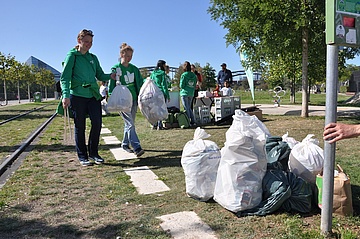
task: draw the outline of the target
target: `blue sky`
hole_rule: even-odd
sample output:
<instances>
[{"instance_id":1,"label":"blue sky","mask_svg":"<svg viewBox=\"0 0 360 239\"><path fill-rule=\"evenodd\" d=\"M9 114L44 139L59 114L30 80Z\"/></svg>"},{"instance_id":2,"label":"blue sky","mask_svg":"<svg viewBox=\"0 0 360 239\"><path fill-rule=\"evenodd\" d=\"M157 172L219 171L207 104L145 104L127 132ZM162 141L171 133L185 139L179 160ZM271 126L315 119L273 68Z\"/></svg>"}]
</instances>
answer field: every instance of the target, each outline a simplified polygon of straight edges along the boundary
<instances>
[{"instance_id":1,"label":"blue sky","mask_svg":"<svg viewBox=\"0 0 360 239\"><path fill-rule=\"evenodd\" d=\"M177 0L159 0L155 1L143 0L106 0L102 1L90 0L71 1L67 0L56 1L42 0L13 0L2 2L0 18L1 25L0 44L0 52L14 56L17 61L24 62L31 56L38 58L61 72L61 63L70 49L76 45L76 38L79 31L84 28L93 30L94 34L93 45L89 51L97 55L104 71L109 72L111 67L117 63L119 55L119 47L123 41L135 48L132 63L139 67L148 66L154 66L159 59L164 59L171 66L177 67L186 60L192 63L197 62L203 67L207 62L217 71L221 69L220 64L225 61L230 69L234 71L242 69L239 56L233 46L226 47L224 36L226 32L218 22L212 20L207 12L209 1Z\"/></svg>"},{"instance_id":2,"label":"blue sky","mask_svg":"<svg viewBox=\"0 0 360 239\"><path fill-rule=\"evenodd\" d=\"M210 2L203 0L198 1L188 0L159 0L155 1L143 0L97 0L76 0L72 1L66 0L57 1L41 0L13 0L2 2L0 18L1 25L0 44L0 52L14 56L19 62L24 62L31 56L38 58L61 72L61 63L70 49L76 45L76 36L81 29L90 29L94 31L93 47L90 51L97 55L105 72L109 72L110 68L117 63L119 54L119 47L123 41L132 46L135 50L132 63L139 67L148 66L154 66L159 59L164 59L171 66L177 67L186 60L192 63L197 62L203 67L207 62L218 72L221 62L226 62L229 69L234 71L243 69L240 62L240 58L233 46L226 47L224 36L227 32L222 28L218 22L212 20L207 12ZM360 60L359 58L347 62L351 64L360 65Z\"/></svg>"}]
</instances>

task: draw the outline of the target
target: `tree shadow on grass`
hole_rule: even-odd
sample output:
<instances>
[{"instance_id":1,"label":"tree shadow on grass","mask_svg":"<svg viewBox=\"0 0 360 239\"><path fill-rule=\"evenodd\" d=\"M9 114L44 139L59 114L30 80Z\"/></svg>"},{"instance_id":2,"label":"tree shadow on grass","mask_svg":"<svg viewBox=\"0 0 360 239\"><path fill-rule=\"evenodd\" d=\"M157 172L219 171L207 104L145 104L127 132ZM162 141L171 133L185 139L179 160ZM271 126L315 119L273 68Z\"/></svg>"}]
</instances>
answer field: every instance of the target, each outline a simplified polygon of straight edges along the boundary
<instances>
[{"instance_id":1,"label":"tree shadow on grass","mask_svg":"<svg viewBox=\"0 0 360 239\"><path fill-rule=\"evenodd\" d=\"M105 165L112 166L118 166L126 168L129 167L134 167L149 166L153 168L170 167L181 167L181 163L180 162L181 160L182 150L159 150L143 149L145 150L145 154L139 158L132 159L126 160L119 160L115 163L105 163ZM150 153L151 152L161 153L161 155L159 156L152 156L146 157L146 153Z\"/></svg>"},{"instance_id":2,"label":"tree shadow on grass","mask_svg":"<svg viewBox=\"0 0 360 239\"><path fill-rule=\"evenodd\" d=\"M136 233L139 238L142 236L145 237L152 234L155 238L160 235L164 235L167 233L160 230L153 230L149 227L139 227L138 223L129 222L119 219L119 223L115 224L103 225L93 230L84 230L75 225L69 224L67 223L53 226L48 224L45 220L38 219L28 220L17 217L9 217L2 215L0 218L0 238L41 238L67 239L90 238L109 239L107 238L127 237L136 227Z\"/></svg>"}]
</instances>

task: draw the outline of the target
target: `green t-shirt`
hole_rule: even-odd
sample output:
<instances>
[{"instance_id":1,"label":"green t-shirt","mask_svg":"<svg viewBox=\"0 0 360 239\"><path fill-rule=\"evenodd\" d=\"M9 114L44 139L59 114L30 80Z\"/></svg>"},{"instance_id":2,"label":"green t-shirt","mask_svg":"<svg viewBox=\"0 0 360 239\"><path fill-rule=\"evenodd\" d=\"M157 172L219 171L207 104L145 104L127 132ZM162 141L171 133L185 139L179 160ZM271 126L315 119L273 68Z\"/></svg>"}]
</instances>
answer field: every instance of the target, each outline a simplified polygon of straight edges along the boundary
<instances>
[{"instance_id":1,"label":"green t-shirt","mask_svg":"<svg viewBox=\"0 0 360 239\"><path fill-rule=\"evenodd\" d=\"M120 68L122 73L120 77L120 81L121 85L127 86L127 87L130 91L132 95L133 99L137 101L137 97L139 93L141 87L143 83L143 79L138 68L132 64L129 63L128 67L123 66L121 63L118 63L112 67L112 72L116 74L116 68ZM112 79L111 79L109 83L109 94L111 95L112 92L116 85L116 81Z\"/></svg>"}]
</instances>

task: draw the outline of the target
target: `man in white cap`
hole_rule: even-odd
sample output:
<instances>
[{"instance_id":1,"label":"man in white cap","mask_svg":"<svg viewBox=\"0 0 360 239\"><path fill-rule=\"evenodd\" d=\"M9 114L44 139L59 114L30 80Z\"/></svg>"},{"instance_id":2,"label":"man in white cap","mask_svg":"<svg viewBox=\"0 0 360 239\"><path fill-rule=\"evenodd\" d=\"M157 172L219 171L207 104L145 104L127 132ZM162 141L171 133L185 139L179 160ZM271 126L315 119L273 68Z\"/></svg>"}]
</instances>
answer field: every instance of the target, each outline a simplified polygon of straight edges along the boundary
<instances>
[{"instance_id":1,"label":"man in white cap","mask_svg":"<svg viewBox=\"0 0 360 239\"><path fill-rule=\"evenodd\" d=\"M222 87L220 88L224 87L225 80L226 82L227 80L230 84L230 86L232 85L233 81L232 73L229 69L225 68L227 67L226 63L222 63L221 65L222 69L218 72L217 81L218 85Z\"/></svg>"}]
</instances>

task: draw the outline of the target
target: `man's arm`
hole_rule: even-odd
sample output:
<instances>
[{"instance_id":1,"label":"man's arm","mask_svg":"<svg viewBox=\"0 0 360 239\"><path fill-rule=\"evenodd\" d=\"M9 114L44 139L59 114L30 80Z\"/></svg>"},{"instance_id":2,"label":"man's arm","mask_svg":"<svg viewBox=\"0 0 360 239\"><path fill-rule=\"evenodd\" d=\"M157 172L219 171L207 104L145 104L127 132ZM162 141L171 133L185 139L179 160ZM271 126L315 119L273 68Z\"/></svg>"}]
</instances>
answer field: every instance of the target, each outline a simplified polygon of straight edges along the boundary
<instances>
[{"instance_id":1,"label":"man's arm","mask_svg":"<svg viewBox=\"0 0 360 239\"><path fill-rule=\"evenodd\" d=\"M324 140L328 140L330 142L328 143L333 143L339 140L350 138L352 138L360 136L360 125L352 125L340 123L330 123L324 127L323 138Z\"/></svg>"}]
</instances>

